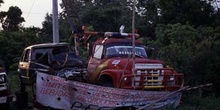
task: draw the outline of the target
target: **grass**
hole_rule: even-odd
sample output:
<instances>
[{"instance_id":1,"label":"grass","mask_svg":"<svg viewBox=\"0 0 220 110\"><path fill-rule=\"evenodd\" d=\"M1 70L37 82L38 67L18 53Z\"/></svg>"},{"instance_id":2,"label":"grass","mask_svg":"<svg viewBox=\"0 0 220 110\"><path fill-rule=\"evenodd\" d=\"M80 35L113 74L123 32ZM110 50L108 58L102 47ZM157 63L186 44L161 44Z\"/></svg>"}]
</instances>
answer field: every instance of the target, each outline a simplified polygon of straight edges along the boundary
<instances>
[{"instance_id":1,"label":"grass","mask_svg":"<svg viewBox=\"0 0 220 110\"><path fill-rule=\"evenodd\" d=\"M13 73L9 74L8 73L8 78L11 90L11 94L15 96L16 98L15 93L20 90L19 84L19 80L17 74L16 73L12 74ZM16 104L16 102L12 102L10 105L10 109L13 110L30 110L30 108L19 108ZM29 86L25 88L27 89L26 90L28 93L28 102L32 103L32 94L31 90L32 90L30 86Z\"/></svg>"},{"instance_id":2,"label":"grass","mask_svg":"<svg viewBox=\"0 0 220 110\"><path fill-rule=\"evenodd\" d=\"M12 74L8 74L8 78L11 90L11 93L14 94L15 94L15 92L19 90L19 80L17 74L16 76L16 72L15 74L11 73Z\"/></svg>"},{"instance_id":3,"label":"grass","mask_svg":"<svg viewBox=\"0 0 220 110\"><path fill-rule=\"evenodd\" d=\"M199 93L195 92L190 92L186 93L183 93L182 102L175 110L220 110L220 98L210 94L206 96L203 95L198 92Z\"/></svg>"}]
</instances>

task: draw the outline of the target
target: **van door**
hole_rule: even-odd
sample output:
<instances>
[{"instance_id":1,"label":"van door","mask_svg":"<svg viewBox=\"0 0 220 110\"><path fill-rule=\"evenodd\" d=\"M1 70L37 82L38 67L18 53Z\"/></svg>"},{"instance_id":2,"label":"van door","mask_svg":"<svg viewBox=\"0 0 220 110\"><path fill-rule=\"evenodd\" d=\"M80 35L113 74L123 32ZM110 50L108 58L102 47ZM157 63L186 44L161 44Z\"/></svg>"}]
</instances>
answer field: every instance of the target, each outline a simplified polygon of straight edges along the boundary
<instances>
[{"instance_id":1,"label":"van door","mask_svg":"<svg viewBox=\"0 0 220 110\"><path fill-rule=\"evenodd\" d=\"M18 68L18 72L21 76L21 77L26 79L27 78L28 80L29 76L29 72L30 60L30 49L26 49L26 51L25 49L20 59Z\"/></svg>"}]
</instances>

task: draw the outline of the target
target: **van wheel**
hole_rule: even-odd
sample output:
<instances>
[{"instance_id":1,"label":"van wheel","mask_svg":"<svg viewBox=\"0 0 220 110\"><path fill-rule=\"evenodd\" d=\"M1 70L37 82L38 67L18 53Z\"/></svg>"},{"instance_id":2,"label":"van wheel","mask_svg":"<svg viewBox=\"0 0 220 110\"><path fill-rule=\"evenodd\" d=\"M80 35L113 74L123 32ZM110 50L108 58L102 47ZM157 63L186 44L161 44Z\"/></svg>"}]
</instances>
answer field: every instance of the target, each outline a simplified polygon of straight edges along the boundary
<instances>
[{"instance_id":1,"label":"van wheel","mask_svg":"<svg viewBox=\"0 0 220 110\"><path fill-rule=\"evenodd\" d=\"M24 83L23 82L21 76L19 74L19 80L20 92L25 92L26 88L26 84Z\"/></svg>"}]
</instances>

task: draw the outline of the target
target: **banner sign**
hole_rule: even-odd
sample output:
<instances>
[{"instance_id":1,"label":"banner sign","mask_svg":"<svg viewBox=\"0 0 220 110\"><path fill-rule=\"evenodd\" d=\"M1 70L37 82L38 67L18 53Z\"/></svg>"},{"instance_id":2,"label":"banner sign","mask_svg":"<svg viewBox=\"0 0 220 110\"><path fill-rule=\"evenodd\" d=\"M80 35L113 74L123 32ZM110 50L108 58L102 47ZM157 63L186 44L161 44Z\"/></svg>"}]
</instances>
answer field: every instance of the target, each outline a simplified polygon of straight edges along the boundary
<instances>
[{"instance_id":1,"label":"banner sign","mask_svg":"<svg viewBox=\"0 0 220 110\"><path fill-rule=\"evenodd\" d=\"M122 89L106 87L85 83L74 81L67 80L63 78L38 72L37 74L36 95L37 102L38 102L45 106L60 109L70 110L81 109L99 110L114 109L112 108L131 106L140 107L151 103L165 96L172 92L156 91L146 91L134 90ZM181 92L178 92L168 97L162 100L161 100L154 104L154 108L157 108L170 105L179 104L179 101L181 97Z\"/></svg>"}]
</instances>

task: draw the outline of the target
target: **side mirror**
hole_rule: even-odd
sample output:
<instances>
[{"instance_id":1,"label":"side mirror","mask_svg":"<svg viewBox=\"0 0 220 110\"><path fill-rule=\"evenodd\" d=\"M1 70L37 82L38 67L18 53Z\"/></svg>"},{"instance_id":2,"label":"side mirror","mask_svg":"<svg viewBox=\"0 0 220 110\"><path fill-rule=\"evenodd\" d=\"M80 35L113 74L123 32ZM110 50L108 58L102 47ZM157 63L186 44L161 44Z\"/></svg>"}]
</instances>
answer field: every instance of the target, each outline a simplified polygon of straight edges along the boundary
<instances>
[{"instance_id":1,"label":"side mirror","mask_svg":"<svg viewBox=\"0 0 220 110\"><path fill-rule=\"evenodd\" d=\"M145 50L149 58L153 57L153 56L155 49L155 48L148 46L147 47L146 45Z\"/></svg>"}]
</instances>

